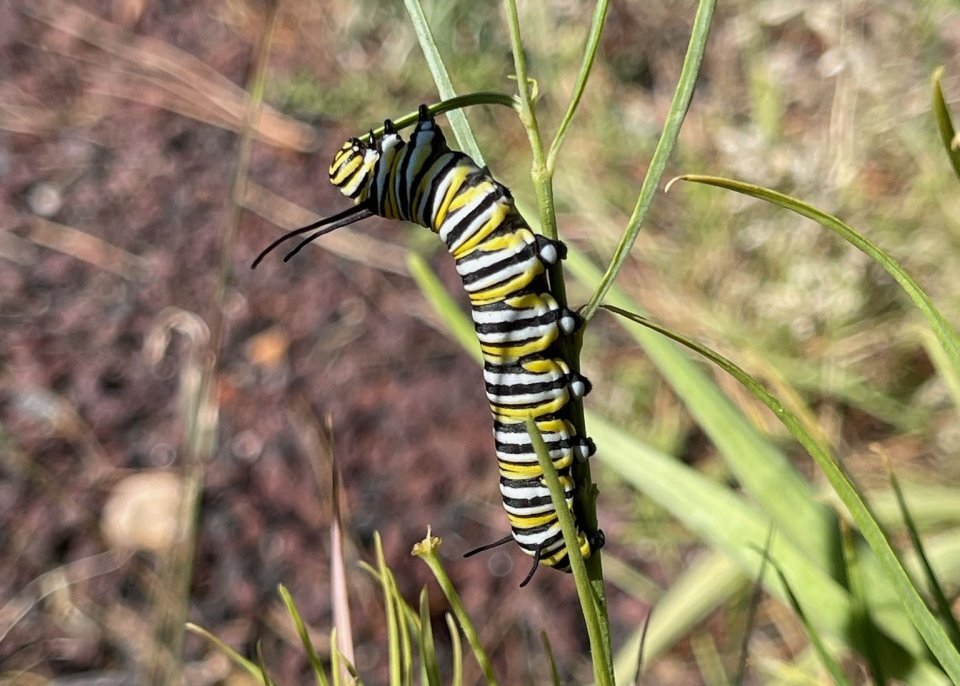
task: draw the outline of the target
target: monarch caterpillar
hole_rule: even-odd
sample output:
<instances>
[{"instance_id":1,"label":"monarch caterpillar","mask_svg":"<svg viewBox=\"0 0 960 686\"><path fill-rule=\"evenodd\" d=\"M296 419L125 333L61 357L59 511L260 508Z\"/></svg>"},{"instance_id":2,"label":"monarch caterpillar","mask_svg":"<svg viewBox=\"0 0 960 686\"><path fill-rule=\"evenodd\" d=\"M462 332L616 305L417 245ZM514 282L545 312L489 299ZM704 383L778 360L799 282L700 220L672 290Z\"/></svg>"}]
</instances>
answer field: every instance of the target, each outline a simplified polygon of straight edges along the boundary
<instances>
[{"instance_id":1,"label":"monarch caterpillar","mask_svg":"<svg viewBox=\"0 0 960 686\"><path fill-rule=\"evenodd\" d=\"M570 401L589 393L590 384L559 357L558 339L577 330L580 319L551 296L547 268L566 256L564 244L533 233L517 210L510 191L464 153L451 150L426 105L420 105L418 122L408 141L403 140L390 120L385 121L383 137L351 138L337 152L329 169L330 181L356 204L350 209L288 233L269 245L254 261L253 268L272 250L294 236L309 234L284 258L284 262L320 236L373 215L414 222L437 233L453 256L469 300L484 362L483 374L494 423L494 437L500 477L500 491L511 529L509 536L471 551L468 556L513 540L533 559L532 568L520 586L527 584L540 564L569 572L569 559L557 515L523 419L533 417L542 435L566 496L566 505L573 515L575 487L572 466L576 459L587 459L595 450L592 440L578 435L570 419ZM588 532L577 524L579 552L585 559L604 545L603 531Z\"/></svg>"}]
</instances>

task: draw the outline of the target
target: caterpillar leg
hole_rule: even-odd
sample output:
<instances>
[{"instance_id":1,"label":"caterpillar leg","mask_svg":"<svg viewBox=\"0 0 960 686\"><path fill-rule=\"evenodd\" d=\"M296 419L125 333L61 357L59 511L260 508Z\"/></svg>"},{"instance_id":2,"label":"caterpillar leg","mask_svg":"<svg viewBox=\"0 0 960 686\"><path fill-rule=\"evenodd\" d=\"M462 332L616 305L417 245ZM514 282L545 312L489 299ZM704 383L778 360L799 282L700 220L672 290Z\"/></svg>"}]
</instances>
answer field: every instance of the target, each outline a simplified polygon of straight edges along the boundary
<instances>
[{"instance_id":1,"label":"caterpillar leg","mask_svg":"<svg viewBox=\"0 0 960 686\"><path fill-rule=\"evenodd\" d=\"M538 255L544 264L550 266L555 265L558 261L566 258L567 252L566 246L562 241L550 239L544 236L538 234L535 239L535 243Z\"/></svg>"}]
</instances>

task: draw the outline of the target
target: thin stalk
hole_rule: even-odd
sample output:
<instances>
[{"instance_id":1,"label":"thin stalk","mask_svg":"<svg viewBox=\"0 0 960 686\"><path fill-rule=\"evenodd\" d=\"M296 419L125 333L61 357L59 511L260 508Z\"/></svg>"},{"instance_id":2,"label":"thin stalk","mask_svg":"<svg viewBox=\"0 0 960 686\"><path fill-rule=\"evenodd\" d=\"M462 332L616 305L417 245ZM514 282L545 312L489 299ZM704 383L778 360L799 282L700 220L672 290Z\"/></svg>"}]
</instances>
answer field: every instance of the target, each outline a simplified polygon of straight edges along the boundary
<instances>
[{"instance_id":1,"label":"thin stalk","mask_svg":"<svg viewBox=\"0 0 960 686\"><path fill-rule=\"evenodd\" d=\"M607 638L601 627L603 623L601 614L586 567L585 561L579 552L580 548L576 527L571 511L566 503L566 496L555 467L535 421L531 416L525 420L527 430L534 448L560 524L583 615L587 628L596 683L600 686L613 686L613 667Z\"/></svg>"},{"instance_id":2,"label":"thin stalk","mask_svg":"<svg viewBox=\"0 0 960 686\"><path fill-rule=\"evenodd\" d=\"M587 322L595 315L623 266L643 224L667 163L671 155L690 104L708 36L716 0L700 0L679 80L665 121L664 128L652 157L634 208L623 236L605 273L596 291L580 313Z\"/></svg>"},{"instance_id":3,"label":"thin stalk","mask_svg":"<svg viewBox=\"0 0 960 686\"><path fill-rule=\"evenodd\" d=\"M566 112L550 146L546 161L546 167L551 177L555 171L557 156L565 138L570 124L578 107L587 84L598 49L608 9L609 0L599 0L595 8L591 26L579 74Z\"/></svg>"},{"instance_id":4,"label":"thin stalk","mask_svg":"<svg viewBox=\"0 0 960 686\"><path fill-rule=\"evenodd\" d=\"M531 177L534 183L541 222L541 231L547 237L556 240L558 236L552 185L552 174L547 170L546 158L535 111L522 43L516 4L516 0L504 0L508 23L510 31L520 105L520 117L528 136L532 153Z\"/></svg>"},{"instance_id":5,"label":"thin stalk","mask_svg":"<svg viewBox=\"0 0 960 686\"><path fill-rule=\"evenodd\" d=\"M552 172L547 166L531 93L515 0L504 0L514 57L520 104L520 116L528 135L533 158L531 174L537 196L542 234L557 239L557 226L553 195ZM593 482L589 462L578 462L572 467L577 490L575 501L578 516L584 527L594 530L598 528L596 510L597 488ZM585 564L600 618L600 631L605 649L603 653L608 660L608 673L613 671L610 633L604 585L601 554L597 551ZM575 335L562 339L559 344L561 353L573 372L579 372L583 329ZM549 278L553 295L562 306L567 304L565 284L562 264L558 263L549 269ZM570 399L571 420L580 435L587 436L582 401Z\"/></svg>"},{"instance_id":6,"label":"thin stalk","mask_svg":"<svg viewBox=\"0 0 960 686\"><path fill-rule=\"evenodd\" d=\"M450 99L456 96L449 74L440 54L423 10L420 0L403 0L430 71L436 84L441 98ZM482 154L474 138L465 114L459 109L451 112L448 118L462 149L482 167L484 163Z\"/></svg>"},{"instance_id":7,"label":"thin stalk","mask_svg":"<svg viewBox=\"0 0 960 686\"><path fill-rule=\"evenodd\" d=\"M518 98L510 94L492 91L479 91L463 95L454 96L428 106L429 112L433 115L451 113L469 106L482 105L498 105L508 107L519 112L520 104ZM414 124L418 121L419 111L414 111L391 121L398 130ZM385 128L381 126L372 130L374 137L381 135ZM363 137L369 139L369 135Z\"/></svg>"},{"instance_id":8,"label":"thin stalk","mask_svg":"<svg viewBox=\"0 0 960 686\"><path fill-rule=\"evenodd\" d=\"M427 536L413 547L412 554L418 557L425 562L431 571L448 601L465 637L472 649L488 685L495 686L498 682L488 657L481 643L477 632L464 607L461 599L452 582L447 574L436 552L442 542L440 538L434 536L428 531Z\"/></svg>"}]
</instances>

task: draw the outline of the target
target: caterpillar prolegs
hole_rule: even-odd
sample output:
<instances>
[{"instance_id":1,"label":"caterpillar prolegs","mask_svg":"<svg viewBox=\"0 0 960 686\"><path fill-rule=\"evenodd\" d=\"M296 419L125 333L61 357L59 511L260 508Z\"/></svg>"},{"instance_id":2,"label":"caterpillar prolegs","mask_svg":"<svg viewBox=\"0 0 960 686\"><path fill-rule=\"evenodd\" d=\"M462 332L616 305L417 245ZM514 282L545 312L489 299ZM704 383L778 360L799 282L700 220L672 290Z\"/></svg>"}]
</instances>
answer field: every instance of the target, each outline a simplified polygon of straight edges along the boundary
<instances>
[{"instance_id":1,"label":"caterpillar prolegs","mask_svg":"<svg viewBox=\"0 0 960 686\"><path fill-rule=\"evenodd\" d=\"M425 104L420 107L418 122L408 141L402 139L388 119L382 137L351 138L338 150L328 171L332 183L356 203L353 208L286 234L265 249L252 266L289 237L308 234L286 257L285 261L319 236L373 215L414 222L438 234L454 258L467 295L484 362L484 380L494 422L494 436L500 476L500 491L511 529L510 536L470 552L467 556L513 540L535 561L522 585L526 585L540 563L569 572L569 553L563 539L557 516L523 420L534 417L566 494L566 506L574 512L575 485L572 468L575 460L588 458L595 450L592 440L578 435L570 419L570 401L590 392L589 381L573 371L560 356L557 340L576 331L580 319L552 297L547 269L565 256L565 245L534 233L516 209L511 192L463 152L451 150ZM577 524L579 554L586 559L604 544L603 531L588 532Z\"/></svg>"}]
</instances>

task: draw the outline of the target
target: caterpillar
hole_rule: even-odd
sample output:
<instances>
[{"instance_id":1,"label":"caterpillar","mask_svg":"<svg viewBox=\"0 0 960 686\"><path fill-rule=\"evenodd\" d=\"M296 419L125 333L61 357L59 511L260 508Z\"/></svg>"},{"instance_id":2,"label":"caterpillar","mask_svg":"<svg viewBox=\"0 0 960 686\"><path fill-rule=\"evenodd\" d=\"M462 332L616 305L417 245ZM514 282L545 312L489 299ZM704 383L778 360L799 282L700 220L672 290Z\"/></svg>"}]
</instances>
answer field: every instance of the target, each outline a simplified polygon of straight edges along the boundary
<instances>
[{"instance_id":1,"label":"caterpillar","mask_svg":"<svg viewBox=\"0 0 960 686\"><path fill-rule=\"evenodd\" d=\"M307 234L284 258L284 262L322 235L374 215L416 223L436 233L453 256L469 300L484 363L483 375L493 419L494 442L499 468L499 488L512 532L501 539L468 552L466 557L513 540L534 562L521 587L528 583L540 564L569 572L569 555L554 507L523 419L532 415L545 443L566 495L566 507L574 514L575 484L572 468L575 460L588 458L596 450L592 440L578 435L570 417L570 400L582 398L590 389L589 380L575 373L559 355L558 340L579 328L580 318L552 297L547 269L566 256L565 244L534 233L517 210L511 192L464 153L449 149L443 134L426 105L420 105L416 126L407 142L402 139L391 120L386 120L382 137L351 138L337 151L328 171L331 183L356 204L348 210L285 234L262 251L253 264L254 269L266 255L288 239ZM585 559L604 545L602 530L586 531L577 523L579 554Z\"/></svg>"}]
</instances>

